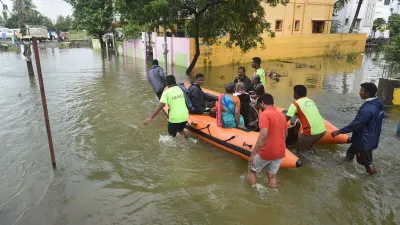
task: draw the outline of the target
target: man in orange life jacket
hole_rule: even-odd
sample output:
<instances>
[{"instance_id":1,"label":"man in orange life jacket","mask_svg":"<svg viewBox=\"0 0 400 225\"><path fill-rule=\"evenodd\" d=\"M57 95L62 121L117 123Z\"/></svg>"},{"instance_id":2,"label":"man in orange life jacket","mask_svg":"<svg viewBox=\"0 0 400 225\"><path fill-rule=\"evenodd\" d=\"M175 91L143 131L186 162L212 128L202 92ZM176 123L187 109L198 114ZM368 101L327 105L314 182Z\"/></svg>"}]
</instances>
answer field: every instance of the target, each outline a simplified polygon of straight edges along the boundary
<instances>
[{"instance_id":1,"label":"man in orange life jacket","mask_svg":"<svg viewBox=\"0 0 400 225\"><path fill-rule=\"evenodd\" d=\"M298 140L297 147L297 152L301 154L309 150L312 150L314 154L316 153L314 147L315 143L321 139L325 135L326 131L325 124L324 120L320 114L316 105L311 99L307 98L307 88L303 85L296 85L294 88L294 98L297 100L291 104L286 115L287 119L288 120L296 114L302 125L303 130Z\"/></svg>"}]
</instances>

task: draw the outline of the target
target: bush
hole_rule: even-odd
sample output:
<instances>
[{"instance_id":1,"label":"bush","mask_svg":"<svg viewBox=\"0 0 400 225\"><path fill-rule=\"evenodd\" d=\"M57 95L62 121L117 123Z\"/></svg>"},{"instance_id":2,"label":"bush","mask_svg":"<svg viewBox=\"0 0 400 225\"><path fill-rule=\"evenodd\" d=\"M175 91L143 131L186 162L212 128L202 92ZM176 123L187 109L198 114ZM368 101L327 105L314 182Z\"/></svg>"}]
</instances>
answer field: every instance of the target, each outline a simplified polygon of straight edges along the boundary
<instances>
[{"instance_id":1,"label":"bush","mask_svg":"<svg viewBox=\"0 0 400 225\"><path fill-rule=\"evenodd\" d=\"M347 53L346 57L348 61L352 61L356 59L356 58L359 54L359 53L355 51L350 51L352 52Z\"/></svg>"}]
</instances>

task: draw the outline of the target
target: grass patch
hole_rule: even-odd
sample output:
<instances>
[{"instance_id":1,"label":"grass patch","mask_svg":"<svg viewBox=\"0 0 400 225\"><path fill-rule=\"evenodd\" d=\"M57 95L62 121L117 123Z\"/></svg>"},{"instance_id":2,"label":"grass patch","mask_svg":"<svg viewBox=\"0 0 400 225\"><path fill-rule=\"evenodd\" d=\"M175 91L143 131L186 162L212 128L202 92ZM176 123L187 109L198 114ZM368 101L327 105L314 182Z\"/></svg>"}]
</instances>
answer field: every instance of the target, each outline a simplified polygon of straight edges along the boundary
<instances>
[{"instance_id":1,"label":"grass patch","mask_svg":"<svg viewBox=\"0 0 400 225\"><path fill-rule=\"evenodd\" d=\"M356 59L359 54L359 53L355 51L350 51L352 52L347 53L346 57L348 61L352 61Z\"/></svg>"},{"instance_id":2,"label":"grass patch","mask_svg":"<svg viewBox=\"0 0 400 225\"><path fill-rule=\"evenodd\" d=\"M88 40L92 39L92 36L87 33L86 31L72 30L70 31L68 36L69 40Z\"/></svg>"}]
</instances>

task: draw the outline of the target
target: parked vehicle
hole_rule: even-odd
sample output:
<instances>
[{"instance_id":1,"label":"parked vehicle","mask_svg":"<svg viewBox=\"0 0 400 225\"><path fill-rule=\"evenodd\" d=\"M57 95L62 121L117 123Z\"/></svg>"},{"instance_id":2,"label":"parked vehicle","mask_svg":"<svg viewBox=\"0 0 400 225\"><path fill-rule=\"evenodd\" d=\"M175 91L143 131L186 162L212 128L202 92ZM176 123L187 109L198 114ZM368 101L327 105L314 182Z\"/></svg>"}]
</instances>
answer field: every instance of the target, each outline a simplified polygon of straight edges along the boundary
<instances>
[{"instance_id":1,"label":"parked vehicle","mask_svg":"<svg viewBox=\"0 0 400 225\"><path fill-rule=\"evenodd\" d=\"M2 38L2 34L5 33L6 35L6 39L11 39L13 35L14 34L12 30L7 28L0 28L0 39Z\"/></svg>"},{"instance_id":2,"label":"parked vehicle","mask_svg":"<svg viewBox=\"0 0 400 225\"><path fill-rule=\"evenodd\" d=\"M31 37L35 37L40 41L44 41L48 39L48 32L47 27L43 26L37 26L27 25L26 28L26 35L21 38L24 40L30 40L33 38Z\"/></svg>"}]
</instances>

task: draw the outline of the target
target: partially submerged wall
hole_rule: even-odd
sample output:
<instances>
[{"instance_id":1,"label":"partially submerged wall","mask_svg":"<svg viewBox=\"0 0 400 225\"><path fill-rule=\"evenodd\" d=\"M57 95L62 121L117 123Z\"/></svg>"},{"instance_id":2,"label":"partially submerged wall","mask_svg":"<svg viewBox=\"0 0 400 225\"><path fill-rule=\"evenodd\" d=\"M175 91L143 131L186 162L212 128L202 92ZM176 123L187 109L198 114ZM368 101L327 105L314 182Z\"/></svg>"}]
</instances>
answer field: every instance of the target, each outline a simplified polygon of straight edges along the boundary
<instances>
[{"instance_id":1,"label":"partially submerged wall","mask_svg":"<svg viewBox=\"0 0 400 225\"><path fill-rule=\"evenodd\" d=\"M275 37L275 38L264 37L265 48L258 47L260 48L250 50L248 53L243 54L239 47L229 48L222 45L219 46L215 45L211 46L203 45L200 47L201 55L198 60L196 67L218 66L232 64L248 63L251 62L253 57L259 57L263 60L270 60L296 58L330 55L332 51L339 51L344 54L352 51L363 52L365 48L366 38L367 38L366 34L329 34L327 35L299 35ZM191 39L191 53L192 59L195 51L194 39ZM226 40L222 39L222 43Z\"/></svg>"}]
</instances>

